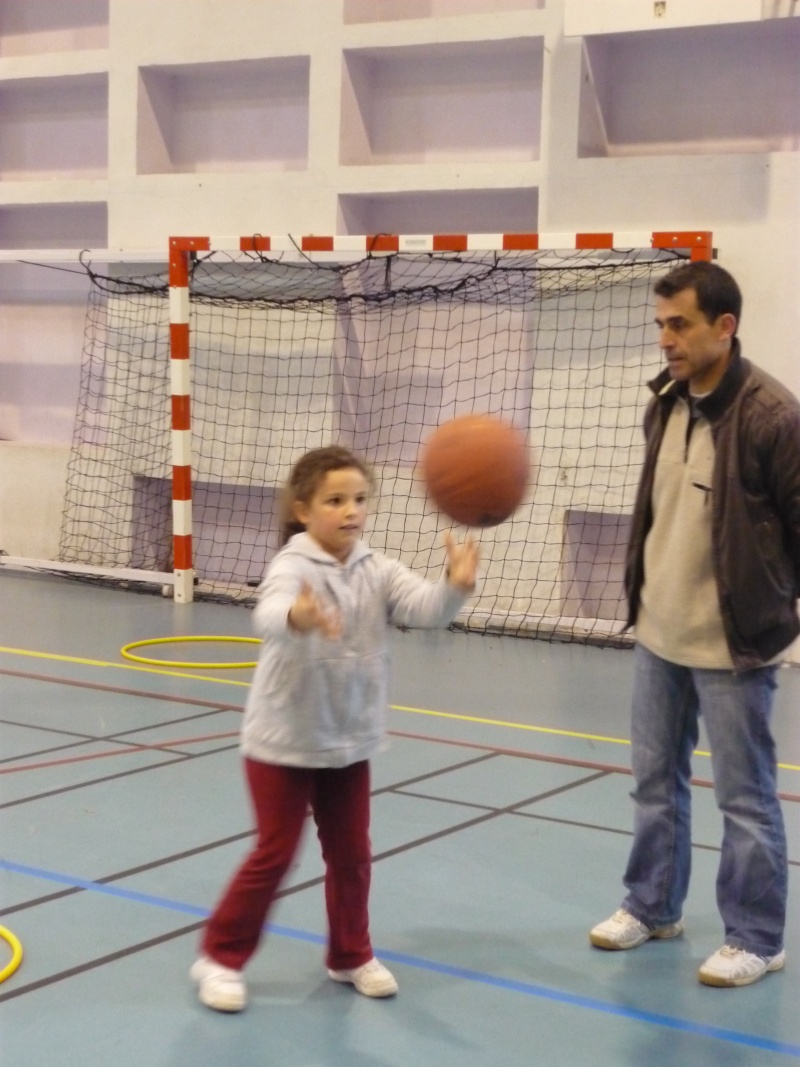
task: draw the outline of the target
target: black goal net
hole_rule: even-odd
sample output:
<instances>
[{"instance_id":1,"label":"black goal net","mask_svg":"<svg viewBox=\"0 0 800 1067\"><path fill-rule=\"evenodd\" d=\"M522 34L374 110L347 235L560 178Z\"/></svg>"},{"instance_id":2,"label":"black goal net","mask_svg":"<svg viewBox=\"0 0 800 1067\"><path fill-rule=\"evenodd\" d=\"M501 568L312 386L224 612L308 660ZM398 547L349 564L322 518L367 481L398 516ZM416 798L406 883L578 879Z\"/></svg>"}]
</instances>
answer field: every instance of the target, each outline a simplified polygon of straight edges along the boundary
<instances>
[{"instance_id":1,"label":"black goal net","mask_svg":"<svg viewBox=\"0 0 800 1067\"><path fill-rule=\"evenodd\" d=\"M642 455L640 424L649 380L661 366L652 309L652 284L682 256L675 251L605 249L579 251L380 254L347 261L301 254L199 253L192 257L190 276L192 498L195 595L248 603L279 543L278 498L291 466L306 449L339 442L367 459L376 476L367 534L370 545L433 577L444 563L443 532L452 526L427 497L418 466L421 445L438 425L461 414L486 413L511 423L526 434L535 474L528 495L509 521L478 532L483 560L480 588L456 623L475 630L616 643L622 628L622 562ZM81 385L60 544L61 561L166 572L172 568L169 288L166 272L140 273L122 267L92 278Z\"/></svg>"}]
</instances>

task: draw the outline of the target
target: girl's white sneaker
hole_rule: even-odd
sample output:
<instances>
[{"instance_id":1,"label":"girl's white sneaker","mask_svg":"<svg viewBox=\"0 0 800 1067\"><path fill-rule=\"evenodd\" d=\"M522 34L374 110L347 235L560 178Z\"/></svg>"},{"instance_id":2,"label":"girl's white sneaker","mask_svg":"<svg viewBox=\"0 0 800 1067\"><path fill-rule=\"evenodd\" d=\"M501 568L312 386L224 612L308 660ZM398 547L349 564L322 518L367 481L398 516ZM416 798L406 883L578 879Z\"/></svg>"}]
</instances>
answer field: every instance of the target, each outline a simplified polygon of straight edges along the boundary
<instances>
[{"instance_id":1,"label":"girl's white sneaker","mask_svg":"<svg viewBox=\"0 0 800 1067\"><path fill-rule=\"evenodd\" d=\"M224 967L206 956L200 956L190 969L190 978L198 985L198 999L208 1007L221 1012L240 1012L247 1006L247 990L241 972Z\"/></svg>"},{"instance_id":2,"label":"girl's white sneaker","mask_svg":"<svg viewBox=\"0 0 800 1067\"><path fill-rule=\"evenodd\" d=\"M357 968L346 970L333 970L329 969L328 974L334 981L352 984L357 991L363 995L376 998L390 997L398 992L398 983L389 970L374 958Z\"/></svg>"}]
</instances>

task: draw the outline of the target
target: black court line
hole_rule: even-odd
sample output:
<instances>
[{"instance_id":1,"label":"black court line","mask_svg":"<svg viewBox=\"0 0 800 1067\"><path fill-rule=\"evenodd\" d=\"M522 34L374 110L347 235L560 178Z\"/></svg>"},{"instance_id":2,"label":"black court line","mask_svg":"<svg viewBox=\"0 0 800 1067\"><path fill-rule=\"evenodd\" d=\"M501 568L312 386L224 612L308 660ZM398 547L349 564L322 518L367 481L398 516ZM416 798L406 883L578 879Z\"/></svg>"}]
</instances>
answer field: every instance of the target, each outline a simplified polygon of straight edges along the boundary
<instances>
[{"instance_id":1,"label":"black court line","mask_svg":"<svg viewBox=\"0 0 800 1067\"><path fill-rule=\"evenodd\" d=\"M506 815L538 818L544 821L579 826L630 836L630 831L620 831L616 829L538 815L520 809L590 783L606 776L604 770L503 807L483 810L476 816L432 834L426 835L374 855L373 864ZM202 920L94 959L0 994L0 1002L31 992L201 930L204 924ZM96 880L97 884L108 884L139 873L251 836L253 830L190 850ZM489 753L453 766L442 768L375 790L372 795L390 793L415 796L408 786L478 763L492 760L495 756ZM1 916L79 892L85 892L84 887L71 887L65 890L0 911ZM280 890L275 899L293 895L322 884L325 879L322 875ZM477 807L467 802L460 802L438 797L422 797L436 802L453 803L466 807ZM719 853L719 847L692 844L695 847Z\"/></svg>"},{"instance_id":2,"label":"black court line","mask_svg":"<svg viewBox=\"0 0 800 1067\"><path fill-rule=\"evenodd\" d=\"M632 838L633 830L592 823L581 820L547 815L528 811L518 811L510 813L516 817L544 822L572 828L612 834ZM495 810L490 806L473 801L467 801L409 790L396 789L398 794L428 801L483 811ZM717 853L721 853L721 846L692 841L691 845L692 849ZM788 865L800 867L800 860L787 859ZM583 784L593 779L587 779L578 784ZM4 912L0 911L0 917Z\"/></svg>"},{"instance_id":3,"label":"black court line","mask_svg":"<svg viewBox=\"0 0 800 1067\"><path fill-rule=\"evenodd\" d=\"M50 747L0 759L0 765L6 764L83 746L97 742L116 742L127 745L126 737L151 730L157 730L190 722L196 722L225 712L226 709L215 709L211 711L205 711L196 715L167 720L152 724L143 725L107 734L92 734L80 731L67 730L62 728L22 722L12 719L0 719L0 724L41 733L62 735L79 739L69 743Z\"/></svg>"},{"instance_id":4,"label":"black court line","mask_svg":"<svg viewBox=\"0 0 800 1067\"><path fill-rule=\"evenodd\" d=\"M205 921L200 921L88 961L0 994L0 1003L34 991L141 952L202 929ZM373 855L373 864L490 821L554 795L580 786L603 776L596 774L559 788L531 796L515 803L488 811L447 828ZM276 899L287 897L324 883L324 874L278 891ZM440 776L456 768L449 767L408 779L409 783ZM87 891L82 887L71 887L61 893L49 895L48 900ZM373 795L396 792L401 783L374 791ZM120 875L94 880L99 884L107 884L120 879ZM137 868L137 872L172 861L164 860ZM487 756L464 762L463 767L493 758ZM185 856L202 851L202 847L180 855ZM22 906L16 906L15 910L22 910ZM39 898L39 904L46 898Z\"/></svg>"},{"instance_id":5,"label":"black court line","mask_svg":"<svg viewBox=\"0 0 800 1067\"><path fill-rule=\"evenodd\" d=\"M108 875L91 880L98 885L107 885L205 853L245 840L255 834L255 830L247 830L174 854ZM87 891L81 886L72 886L67 888L0 909L0 918L44 904Z\"/></svg>"},{"instance_id":6,"label":"black court line","mask_svg":"<svg viewBox=\"0 0 800 1067\"><path fill-rule=\"evenodd\" d=\"M535 760L573 767L595 770L597 773L565 787L560 787L550 795L570 789L576 784L584 784L613 773L630 773L629 769L613 765L604 765L589 761L582 761L513 749L501 748L473 743L390 730L392 736L482 750L483 755L431 772L373 791L373 796L386 792L396 792L401 794L405 791L420 798L439 802L462 804L468 807L465 802L451 801L447 798L436 797L423 794L413 794L407 787L430 778L502 755ZM200 753L181 754L179 759L166 761L156 764L90 780L1 804L1 809L63 793L136 774L171 766L189 759L197 759L238 748L238 744L204 750ZM629 834L630 832L568 820L560 820L510 809L488 809L485 815L459 825L464 828L500 814L512 814L543 819L555 822L564 822L570 825L582 826L603 831ZM149 725L93 739L107 741L120 738L127 735L161 727ZM241 840L251 835L254 831L248 831L208 846L200 846L197 851L204 851L235 840ZM200 718L204 718L222 711L235 710L242 711L240 706L221 706L214 704L212 711L204 713ZM191 853L180 854L173 859L169 858L153 862L138 869L143 870L178 860ZM70 889L36 899L43 903L80 890L81 889ZM130 875L131 872L122 872L97 880L99 884L115 881ZM133 743L130 751L170 751L158 746L138 746ZM187 716L176 720L171 720L169 724L195 720L199 716ZM158 699L158 694L140 694L140 691L124 690L132 695L145 695ZM120 692L119 687L97 686L90 687ZM192 700L167 697L185 703L196 703ZM711 784L696 779L693 784L700 785ZM395 851L402 851L406 848L414 847L414 842ZM14 905L13 911L19 910L27 905ZM0 915L11 914L9 910L0 910ZM86 683L70 682L81 688ZM534 801L525 801L515 807L523 806ZM701 846L696 847L706 847L714 851L719 851L712 846ZM797 861L790 861L790 865L800 865ZM38 680L38 676L27 675L23 677L32 677ZM317 884L319 879L307 884ZM435 838L429 837L417 843ZM0 671L0 673L21 673Z\"/></svg>"},{"instance_id":7,"label":"black court line","mask_svg":"<svg viewBox=\"0 0 800 1067\"><path fill-rule=\"evenodd\" d=\"M179 764L192 760L201 759L229 751L239 750L239 741L232 744L205 749L200 752L189 752L176 759L167 760L119 772L115 774L102 776L55 788L51 790L18 798L14 800L0 803L0 811L9 808L116 780L142 773L147 773ZM495 753L489 751L467 762L478 762L485 758L491 758ZM153 750L149 747L140 749L145 752Z\"/></svg>"},{"instance_id":8,"label":"black court line","mask_svg":"<svg viewBox=\"0 0 800 1067\"><path fill-rule=\"evenodd\" d=\"M390 730L388 735L407 739L438 743L496 754L540 760L547 762L593 770L612 772L630 773L625 767L544 755L517 750L435 737L399 731ZM92 786L139 773L154 771L190 759L199 759L233 749L239 745L229 745L183 755L177 760L168 760L112 775L105 775L0 804L0 810L33 801ZM149 692L46 676L0 669L0 674L8 674L32 680L39 680L101 690L126 695L141 695L151 699L160 699L162 695ZM214 703L187 698L163 695L166 700L214 708L214 712L233 711L243 712L243 706ZM101 739L106 741L113 737L162 727L149 725L138 730L125 731Z\"/></svg>"},{"instance_id":9,"label":"black court line","mask_svg":"<svg viewBox=\"0 0 800 1067\"><path fill-rule=\"evenodd\" d=\"M451 746L486 750L498 755L502 755L578 768L598 770L630 776L634 773L631 769L622 765L601 763L597 761L585 760L496 746L429 735L397 731L389 731L390 736L417 740L430 741ZM701 788L714 789L714 780L695 777L691 777L690 784ZM779 791L777 795L779 799L789 802L800 803L800 794Z\"/></svg>"},{"instance_id":10,"label":"black court line","mask_svg":"<svg viewBox=\"0 0 800 1067\"><path fill-rule=\"evenodd\" d=\"M10 990L0 993L0 1003L34 992L38 990L128 957L135 954L161 945L189 934L199 932L204 924L204 920L177 929L148 940L72 967Z\"/></svg>"},{"instance_id":11,"label":"black court line","mask_svg":"<svg viewBox=\"0 0 800 1067\"><path fill-rule=\"evenodd\" d=\"M618 1016L628 1020L663 1028L694 1037L709 1038L734 1045L775 1052L800 1059L800 1045L790 1043L761 1035L706 1024L696 1020L672 1016L614 1002L574 994L547 986L524 982L406 954L380 949L380 954L390 962L397 962L430 971L438 974L478 983L505 991L516 992L570 1006ZM284 927L271 927L274 933L323 946L326 939L318 934ZM169 935L150 940L151 946L180 936L190 928L186 927ZM124 951L105 956L103 962L123 958L131 953ZM179 902L155 900L151 902L174 908ZM37 989L51 982L49 978L36 983ZM79 973L87 968L83 966L73 969L73 973ZM185 911L196 911L197 909L181 907ZM9 999L14 993L0 999Z\"/></svg>"},{"instance_id":12,"label":"black court line","mask_svg":"<svg viewBox=\"0 0 800 1067\"><path fill-rule=\"evenodd\" d=\"M254 836L255 830L248 830L178 853L112 874L92 879L97 885L106 885L198 855ZM407 790L407 786L442 776L491 759L492 755L483 755L476 758L442 768L372 791L371 797L390 793L399 795L416 796L436 802L449 802L437 797L425 797ZM459 829L504 813L504 809L473 805L466 802L453 802L465 807L479 807L483 813L479 819L470 820L447 829L373 856L373 862L412 848L436 838L446 836ZM85 891L83 887L75 886L0 909L0 918L5 916ZM533 803L586 783L604 775L600 774L537 795ZM279 892L279 897L320 883L325 879L321 876ZM526 804L532 801L524 801L520 804Z\"/></svg>"},{"instance_id":13,"label":"black court line","mask_svg":"<svg viewBox=\"0 0 800 1067\"><path fill-rule=\"evenodd\" d=\"M91 880L100 885L110 884L152 870L234 843L244 840L255 835L255 829L249 829L200 846L112 874ZM391 792L402 786L415 784L430 778L492 759L491 754L482 754L481 756L426 773L389 786L379 788L371 792L371 797ZM61 898L85 891L81 886L68 888L7 907L0 910L1 917ZM316 880L312 884L318 884Z\"/></svg>"},{"instance_id":14,"label":"black court line","mask_svg":"<svg viewBox=\"0 0 800 1067\"><path fill-rule=\"evenodd\" d=\"M0 668L0 675L99 691L113 693L119 695L126 695L161 701L178 703L224 711L243 711L242 705L206 700L205 699L167 694L71 679L63 677L11 670L6 668Z\"/></svg>"},{"instance_id":15,"label":"black court line","mask_svg":"<svg viewBox=\"0 0 800 1067\"><path fill-rule=\"evenodd\" d=\"M521 750L488 745L403 731L389 730L387 735L482 750L494 753L593 770L604 770L611 773L632 774L631 768L620 765L555 756ZM91 683L0 668L0 673L24 678L124 694L211 708L218 712L225 711L243 712L244 706L150 692L141 690L128 689L97 683ZM704 788L713 788L713 780L692 777L691 784ZM800 802L800 795L781 791L777 797L788 802ZM156 729L161 727L155 724L141 729ZM191 753L188 758L199 758L202 754ZM124 731L128 733L138 731Z\"/></svg>"},{"instance_id":16,"label":"black court line","mask_svg":"<svg viewBox=\"0 0 800 1067\"><path fill-rule=\"evenodd\" d=\"M166 768L192 760L198 759L228 751L236 751L240 747L238 743L219 747L198 753L190 753L179 757L119 772L109 775L94 778L8 801L0 804L0 811L27 803L56 796L112 781L120 780L130 776Z\"/></svg>"},{"instance_id":17,"label":"black court line","mask_svg":"<svg viewBox=\"0 0 800 1067\"><path fill-rule=\"evenodd\" d=\"M239 736L239 731L223 731L210 734L193 736L172 741L166 740L160 743L147 743L123 740L116 742L121 747L114 749L90 752L76 755L74 751L96 744L114 742L86 742L58 748L43 755L70 752L62 758L45 760L30 763L25 761L32 759L33 755L26 755L10 761L13 765L0 768L0 776L5 777L12 774L22 774L46 770L56 767L74 766L81 763L108 759L138 752L156 752L187 757L193 754L191 750L183 750L180 745L194 745L210 741L217 741Z\"/></svg>"},{"instance_id":18,"label":"black court line","mask_svg":"<svg viewBox=\"0 0 800 1067\"><path fill-rule=\"evenodd\" d=\"M378 854L375 858L382 860L405 852L417 847L493 820L501 816L517 813L519 809L590 783L606 775L602 773L598 773L530 797L512 804L489 810L472 818L431 834L418 838L413 841Z\"/></svg>"},{"instance_id":19,"label":"black court line","mask_svg":"<svg viewBox=\"0 0 800 1067\"><path fill-rule=\"evenodd\" d=\"M207 742L239 737L240 731L225 730L208 734L198 734L151 743L131 740L120 740L115 743L123 747L77 755L72 754L63 758L30 763L25 761L32 757L26 756L16 761L16 765L0 768L0 777L44 770L59 766L73 766L83 762L102 760L133 753L154 751L175 755L190 756L193 750L183 751L180 746L191 746ZM71 746L72 749L86 746L82 745Z\"/></svg>"},{"instance_id":20,"label":"black court line","mask_svg":"<svg viewBox=\"0 0 800 1067\"><path fill-rule=\"evenodd\" d=\"M632 773L630 769L622 766L557 756L529 751L456 740L436 736L388 730L389 736L481 751L493 755L500 755L583 769L628 775ZM0 810L130 776L135 774L151 772L190 760L201 759L239 748L238 743L182 754L176 760L167 760L117 773L89 779L43 792L0 803ZM781 791L777 794L782 801L800 802L800 795ZM690 784L703 788L713 788L713 781L693 777ZM157 751L156 746L138 746L140 751ZM138 750L136 745L130 751Z\"/></svg>"},{"instance_id":21,"label":"black court line","mask_svg":"<svg viewBox=\"0 0 800 1067\"><path fill-rule=\"evenodd\" d=\"M201 752L190 752L174 760L165 760L109 775L105 775L58 787L35 794L0 803L0 811L26 803L59 795L141 773L149 773L190 760L201 759L238 749L238 741L234 744L205 749ZM466 748L484 753L487 758L498 755L504 755L535 759L558 764L595 770L613 771L619 768L595 764L588 764L584 761L572 761L557 757L548 757L519 750L496 748L491 746L469 743L453 742L447 739L389 731L389 735L403 738Z\"/></svg>"}]
</instances>

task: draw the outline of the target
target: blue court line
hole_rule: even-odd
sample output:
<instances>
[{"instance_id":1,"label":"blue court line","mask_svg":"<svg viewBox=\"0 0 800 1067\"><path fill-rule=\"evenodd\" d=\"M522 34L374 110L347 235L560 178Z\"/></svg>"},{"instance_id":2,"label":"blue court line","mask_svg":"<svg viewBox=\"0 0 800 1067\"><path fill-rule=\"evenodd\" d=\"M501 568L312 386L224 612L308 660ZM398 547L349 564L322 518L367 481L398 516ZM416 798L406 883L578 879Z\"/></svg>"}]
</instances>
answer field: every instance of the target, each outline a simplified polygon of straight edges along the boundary
<instances>
[{"instance_id":1,"label":"blue court line","mask_svg":"<svg viewBox=\"0 0 800 1067\"><path fill-rule=\"evenodd\" d=\"M380 948L379 953L381 959L467 981L576 1007L662 1027L690 1035L704 1037L800 1059L800 1045L784 1042L653 1012L627 1007L526 982L504 978ZM16 863L0 858L0 869L126 900L202 918L208 917L208 909L163 897L138 892ZM273 935L320 945L327 942L323 935L270 923L266 929Z\"/></svg>"}]
</instances>

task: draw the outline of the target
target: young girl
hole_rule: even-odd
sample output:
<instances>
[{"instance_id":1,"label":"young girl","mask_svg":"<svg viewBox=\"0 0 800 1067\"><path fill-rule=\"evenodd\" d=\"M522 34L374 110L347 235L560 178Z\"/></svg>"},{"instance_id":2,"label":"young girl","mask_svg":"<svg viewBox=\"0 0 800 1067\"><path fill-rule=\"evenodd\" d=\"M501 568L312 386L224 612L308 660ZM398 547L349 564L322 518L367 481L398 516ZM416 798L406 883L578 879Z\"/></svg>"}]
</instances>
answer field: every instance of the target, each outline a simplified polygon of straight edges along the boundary
<instances>
[{"instance_id":1,"label":"young girl","mask_svg":"<svg viewBox=\"0 0 800 1067\"><path fill-rule=\"evenodd\" d=\"M241 970L257 948L270 907L298 846L309 807L312 811L326 869L325 894L329 931L326 963L331 979L350 984L367 997L385 997L398 992L394 976L374 957L368 927L368 899L371 871L369 828L370 793L369 758L385 745L388 679L387 625L445 626L452 620L475 584L478 550L472 538L457 546L447 535L447 570L438 584L426 581L398 562L373 552L360 540L366 517L371 476L362 461L341 447L325 447L308 452L294 466L284 498L283 547L269 566L254 613L254 628L263 641L243 720L241 748L257 826L257 841L207 922L198 959L190 969L201 1003L220 1011L235 1012L244 1009L248 998Z\"/></svg>"}]
</instances>

